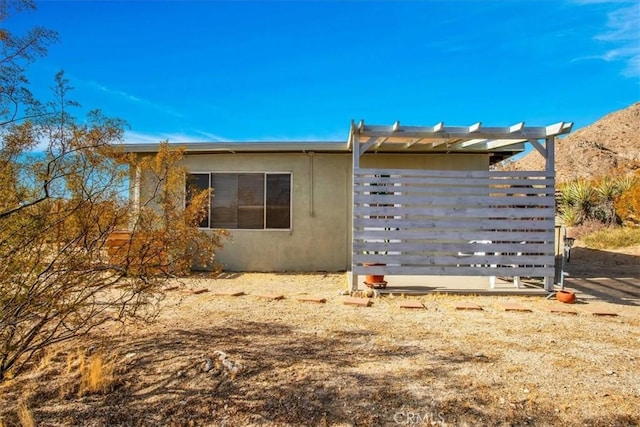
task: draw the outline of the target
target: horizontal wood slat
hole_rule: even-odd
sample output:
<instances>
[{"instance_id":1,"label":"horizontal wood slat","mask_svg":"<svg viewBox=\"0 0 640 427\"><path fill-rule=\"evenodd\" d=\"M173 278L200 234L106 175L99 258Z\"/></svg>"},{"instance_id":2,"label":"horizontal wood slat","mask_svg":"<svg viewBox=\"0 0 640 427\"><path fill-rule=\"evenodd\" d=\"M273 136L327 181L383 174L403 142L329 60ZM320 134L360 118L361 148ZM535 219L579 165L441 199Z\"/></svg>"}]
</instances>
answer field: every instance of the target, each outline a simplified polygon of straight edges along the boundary
<instances>
[{"instance_id":1,"label":"horizontal wood slat","mask_svg":"<svg viewBox=\"0 0 640 427\"><path fill-rule=\"evenodd\" d=\"M405 218L410 218L415 216L432 217L459 217L464 218L469 217L502 218L506 219L544 217L553 219L555 215L553 208L506 208L484 207L459 207L439 208L418 206L378 207L373 207L360 205L356 205L354 211L355 218L362 218L374 216L383 216L392 217L397 216Z\"/></svg>"},{"instance_id":2,"label":"horizontal wood slat","mask_svg":"<svg viewBox=\"0 0 640 427\"><path fill-rule=\"evenodd\" d=\"M480 195L523 196L535 195L538 196L557 196L556 192L552 189L547 187L525 188L514 188L499 186L489 186L485 184L465 185L463 191L461 186L459 194ZM399 185L396 183L392 186L371 185L357 184L353 187L356 194L364 194L380 192L388 192L396 194L414 195L417 194L449 194L451 191L451 186L434 187L433 185L428 186L420 185Z\"/></svg>"},{"instance_id":3,"label":"horizontal wood slat","mask_svg":"<svg viewBox=\"0 0 640 427\"><path fill-rule=\"evenodd\" d=\"M531 224L530 220L519 220L515 219L505 223L504 219L488 219L467 217L440 219L407 219L391 217L381 217L359 218L355 218L354 223L356 228L361 229L365 227L383 228L395 228L403 230L443 229L466 230L486 231L493 230L531 230Z\"/></svg>"},{"instance_id":4,"label":"horizontal wood slat","mask_svg":"<svg viewBox=\"0 0 640 427\"><path fill-rule=\"evenodd\" d=\"M451 256L431 256L427 259L421 255L396 255L392 254L382 255L357 254L354 260L356 264L371 263L385 263L388 265L400 265L404 266L417 265L440 265L459 266L482 265L524 265L525 257L527 265L549 265L554 263L555 259L554 255L518 255L517 253L509 255L496 255L489 253L476 252L475 254Z\"/></svg>"},{"instance_id":5,"label":"horizontal wood slat","mask_svg":"<svg viewBox=\"0 0 640 427\"><path fill-rule=\"evenodd\" d=\"M397 242L355 242L354 243L354 253L373 252L411 252L428 254L434 252L445 252L454 253L461 252L465 253L470 252L501 252L510 253L514 252L541 253L553 254L554 250L553 245L546 243L527 243L525 249L523 244L517 243L493 243L489 244L460 242L442 242L432 241L415 243Z\"/></svg>"},{"instance_id":6,"label":"horizontal wood slat","mask_svg":"<svg viewBox=\"0 0 640 427\"><path fill-rule=\"evenodd\" d=\"M553 241L555 237L554 231L533 231L529 232L521 231L470 231L442 230L411 230L407 231L387 230L368 230L357 231L355 241L402 240L402 241L421 240L460 240L464 241L479 240L488 240L492 242L498 241L505 242L535 242Z\"/></svg>"},{"instance_id":7,"label":"horizontal wood slat","mask_svg":"<svg viewBox=\"0 0 640 427\"><path fill-rule=\"evenodd\" d=\"M509 186L521 186L525 185L542 186L546 186L554 184L554 178L535 178L528 180L524 178L518 179L499 179L491 180L480 177L466 177L440 176L442 177L428 178L430 184L474 187L499 188ZM425 177L371 177L364 175L358 175L354 177L354 182L358 184L368 184L373 187L378 186L391 186L397 183L406 184L425 184Z\"/></svg>"},{"instance_id":8,"label":"horizontal wood slat","mask_svg":"<svg viewBox=\"0 0 640 427\"><path fill-rule=\"evenodd\" d=\"M509 178L552 177L545 171L510 171L466 170L434 170L412 169L382 169L360 168L353 172L355 176L363 176L367 175L372 176L383 177L387 175L399 175L405 177L415 176L422 177L463 177L472 178L493 177L498 179Z\"/></svg>"},{"instance_id":9,"label":"horizontal wood slat","mask_svg":"<svg viewBox=\"0 0 640 427\"><path fill-rule=\"evenodd\" d=\"M554 241L555 204L554 177L545 172L477 171L437 171L386 169L356 169L354 178L353 243L353 267L356 274L407 274L444 275L513 275L547 277L554 275L555 252ZM371 267L362 263L382 263L387 265Z\"/></svg>"},{"instance_id":10,"label":"horizontal wood slat","mask_svg":"<svg viewBox=\"0 0 640 427\"><path fill-rule=\"evenodd\" d=\"M356 204L391 204L395 205L400 204L418 204L421 206L435 206L442 205L465 206L474 206L483 205L494 208L520 206L555 207L555 196L538 197L490 196L475 196L465 195L453 197L449 195L427 195L377 194L357 194L353 197Z\"/></svg>"},{"instance_id":11,"label":"horizontal wood slat","mask_svg":"<svg viewBox=\"0 0 640 427\"><path fill-rule=\"evenodd\" d=\"M433 275L466 276L511 276L534 277L549 277L554 276L555 270L553 266L543 267L519 267L513 268L508 266L486 267L469 267L447 266L395 266L391 265L381 266L363 266L357 265L353 267L354 274L363 275L367 274L380 275Z\"/></svg>"}]
</instances>

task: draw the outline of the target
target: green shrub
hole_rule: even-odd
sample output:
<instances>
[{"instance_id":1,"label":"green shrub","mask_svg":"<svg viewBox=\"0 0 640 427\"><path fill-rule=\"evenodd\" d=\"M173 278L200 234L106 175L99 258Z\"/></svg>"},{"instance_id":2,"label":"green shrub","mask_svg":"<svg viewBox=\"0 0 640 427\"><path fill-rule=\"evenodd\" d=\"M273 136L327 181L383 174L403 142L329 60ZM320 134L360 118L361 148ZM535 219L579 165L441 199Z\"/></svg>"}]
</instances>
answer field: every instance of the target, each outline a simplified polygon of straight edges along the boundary
<instances>
[{"instance_id":1,"label":"green shrub","mask_svg":"<svg viewBox=\"0 0 640 427\"><path fill-rule=\"evenodd\" d=\"M591 218L596 198L596 193L593 186L589 181L582 180L578 180L567 183L560 188L561 197L560 204L560 215L568 226L573 226L578 225Z\"/></svg>"}]
</instances>

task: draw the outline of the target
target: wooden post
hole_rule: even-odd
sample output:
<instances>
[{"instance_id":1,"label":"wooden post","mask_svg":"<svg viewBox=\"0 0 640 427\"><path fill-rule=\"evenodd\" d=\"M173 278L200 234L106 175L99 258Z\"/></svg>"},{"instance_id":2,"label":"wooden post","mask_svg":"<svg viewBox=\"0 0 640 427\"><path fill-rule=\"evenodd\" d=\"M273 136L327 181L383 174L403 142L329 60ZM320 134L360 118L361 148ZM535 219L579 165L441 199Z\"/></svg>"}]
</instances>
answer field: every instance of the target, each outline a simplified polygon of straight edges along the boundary
<instances>
[{"instance_id":1,"label":"wooden post","mask_svg":"<svg viewBox=\"0 0 640 427\"><path fill-rule=\"evenodd\" d=\"M133 200L133 215L130 215L129 220L129 229L133 229L137 220L138 215L140 211L141 197L141 183L142 179L141 177L142 173L140 165L135 165L135 169L132 171L130 168L129 174L130 184L129 195ZM131 169L131 163L130 166Z\"/></svg>"},{"instance_id":2,"label":"wooden post","mask_svg":"<svg viewBox=\"0 0 640 427\"><path fill-rule=\"evenodd\" d=\"M350 190L351 192L351 219L350 242L350 253L351 271L349 275L349 287L350 292L355 292L358 287L358 275L355 270L354 251L355 212L355 193L354 189L355 185L355 175L360 165L360 141L358 132L352 123L351 133L352 139L352 163L351 186Z\"/></svg>"},{"instance_id":3,"label":"wooden post","mask_svg":"<svg viewBox=\"0 0 640 427\"><path fill-rule=\"evenodd\" d=\"M546 138L546 142L545 146L547 154L546 157L546 163L545 168L547 176L553 180L551 185L555 194L555 139L552 135ZM548 277L544 277L544 290L549 292L553 291L554 281L553 275ZM555 226L555 219L554 221L554 228Z\"/></svg>"}]
</instances>

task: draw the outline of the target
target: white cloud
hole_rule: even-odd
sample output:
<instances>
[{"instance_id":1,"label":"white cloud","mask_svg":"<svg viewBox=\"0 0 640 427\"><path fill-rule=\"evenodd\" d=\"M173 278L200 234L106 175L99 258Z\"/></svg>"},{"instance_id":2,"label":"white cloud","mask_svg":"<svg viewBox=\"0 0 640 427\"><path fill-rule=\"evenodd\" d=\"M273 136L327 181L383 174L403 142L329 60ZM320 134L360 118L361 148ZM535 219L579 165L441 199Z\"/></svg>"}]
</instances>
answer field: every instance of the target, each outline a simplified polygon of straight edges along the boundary
<instances>
[{"instance_id":1,"label":"white cloud","mask_svg":"<svg viewBox=\"0 0 640 427\"><path fill-rule=\"evenodd\" d=\"M126 131L123 139L125 143L129 143L152 144L167 140L171 143L204 142L238 142L238 141L204 131L194 130L194 133L143 133L131 131ZM245 138L241 141L266 142L306 142L329 141L346 141L348 131L339 133L335 133L322 136L316 135L307 135L299 137L293 137L289 135L273 135L263 136L256 138Z\"/></svg>"},{"instance_id":2,"label":"white cloud","mask_svg":"<svg viewBox=\"0 0 640 427\"><path fill-rule=\"evenodd\" d=\"M88 87L95 89L110 96L119 98L131 103L137 104L141 106L165 113L165 114L179 118L184 118L185 116L181 113L173 108L163 104L141 98L129 93L119 90L110 88L92 80L85 81L81 81L81 83Z\"/></svg>"},{"instance_id":3,"label":"white cloud","mask_svg":"<svg viewBox=\"0 0 640 427\"><path fill-rule=\"evenodd\" d=\"M230 140L221 136L205 132L197 131L191 134L181 133L164 133L150 134L130 131L126 131L124 137L124 142L127 143L149 143L147 144L158 143L161 141L167 140L171 143L202 142L230 142Z\"/></svg>"},{"instance_id":4,"label":"white cloud","mask_svg":"<svg viewBox=\"0 0 640 427\"><path fill-rule=\"evenodd\" d=\"M633 1L627 0L574 0L571 2L582 5L587 4L604 4L608 3L615 4L624 4L633 3Z\"/></svg>"},{"instance_id":5,"label":"white cloud","mask_svg":"<svg viewBox=\"0 0 640 427\"><path fill-rule=\"evenodd\" d=\"M266 142L268 141L289 142L326 142L324 141L333 142L338 141L342 142L347 140L348 134L348 129L341 133L340 134L336 133L325 135L312 135L310 134L299 137L293 137L289 135L272 135L251 140L259 142L263 141Z\"/></svg>"},{"instance_id":6,"label":"white cloud","mask_svg":"<svg viewBox=\"0 0 640 427\"><path fill-rule=\"evenodd\" d=\"M623 61L625 64L622 74L627 77L640 77L640 3L633 2L632 6L627 6L618 8L607 15L606 30L594 36L593 39L606 43L610 48L606 52L588 58L597 58L608 62L613 61ZM581 0L579 4L608 3L630 3L625 2L590 0Z\"/></svg>"}]
</instances>

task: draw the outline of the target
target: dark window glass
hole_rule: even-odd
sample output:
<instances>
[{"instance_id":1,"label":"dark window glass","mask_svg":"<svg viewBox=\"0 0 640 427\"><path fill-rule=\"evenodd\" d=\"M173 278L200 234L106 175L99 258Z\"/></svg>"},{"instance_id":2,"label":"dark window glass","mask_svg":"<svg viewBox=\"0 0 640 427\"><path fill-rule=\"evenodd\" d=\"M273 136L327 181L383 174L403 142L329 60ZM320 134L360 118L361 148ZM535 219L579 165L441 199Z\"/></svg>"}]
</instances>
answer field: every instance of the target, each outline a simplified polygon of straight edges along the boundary
<instances>
[{"instance_id":1,"label":"dark window glass","mask_svg":"<svg viewBox=\"0 0 640 427\"><path fill-rule=\"evenodd\" d=\"M285 229L290 229L290 211L291 189L291 174L267 174L266 203L266 228Z\"/></svg>"},{"instance_id":2,"label":"dark window glass","mask_svg":"<svg viewBox=\"0 0 640 427\"><path fill-rule=\"evenodd\" d=\"M210 174L206 173L207 174L188 174L186 182L186 203L188 207L191 200L193 196L194 196L202 191L209 189L210 185L209 178L210 180ZM207 211L206 215L199 224L199 226L205 228L209 228L209 206L207 206Z\"/></svg>"},{"instance_id":3,"label":"dark window glass","mask_svg":"<svg viewBox=\"0 0 640 427\"><path fill-rule=\"evenodd\" d=\"M264 174L238 174L238 221L237 228L244 229L260 229L264 228Z\"/></svg>"},{"instance_id":4,"label":"dark window glass","mask_svg":"<svg viewBox=\"0 0 640 427\"><path fill-rule=\"evenodd\" d=\"M238 228L238 174L211 174L211 183L213 190L213 195L211 203L211 228L229 228L233 229Z\"/></svg>"},{"instance_id":5,"label":"dark window glass","mask_svg":"<svg viewBox=\"0 0 640 427\"><path fill-rule=\"evenodd\" d=\"M291 174L239 173L212 173L210 174L192 174L191 177L198 182L198 186L208 184L209 175L212 192L208 222L209 228L242 229L291 229Z\"/></svg>"}]
</instances>

